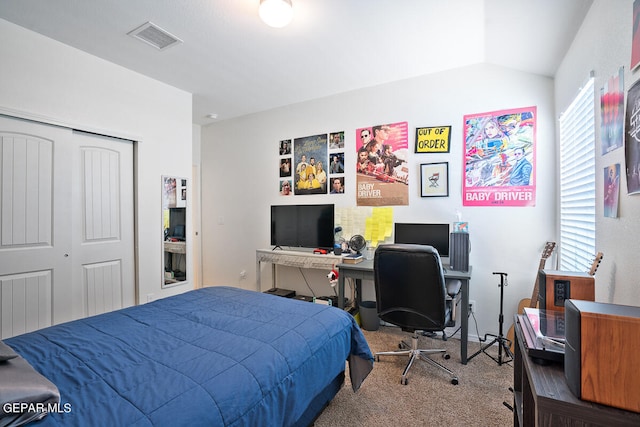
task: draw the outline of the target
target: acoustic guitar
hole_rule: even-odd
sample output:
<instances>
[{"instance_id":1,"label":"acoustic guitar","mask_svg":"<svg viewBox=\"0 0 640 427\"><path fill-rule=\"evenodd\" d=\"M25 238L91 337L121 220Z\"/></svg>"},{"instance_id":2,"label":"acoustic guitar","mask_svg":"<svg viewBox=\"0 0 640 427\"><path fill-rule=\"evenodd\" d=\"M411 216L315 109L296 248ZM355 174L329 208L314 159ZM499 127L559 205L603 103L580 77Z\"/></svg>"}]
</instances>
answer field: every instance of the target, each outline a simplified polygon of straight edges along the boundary
<instances>
[{"instance_id":1,"label":"acoustic guitar","mask_svg":"<svg viewBox=\"0 0 640 427\"><path fill-rule=\"evenodd\" d=\"M536 277L531 298L524 298L519 301L517 312L518 314L522 313L525 307L536 308L538 303L539 285L538 271L545 268L546 262L553 252L557 243L553 242L546 242L545 246L542 252L538 270L536 270ZM510 349L512 353L515 351L514 332L514 326L513 323L507 333L507 338L510 343Z\"/></svg>"}]
</instances>

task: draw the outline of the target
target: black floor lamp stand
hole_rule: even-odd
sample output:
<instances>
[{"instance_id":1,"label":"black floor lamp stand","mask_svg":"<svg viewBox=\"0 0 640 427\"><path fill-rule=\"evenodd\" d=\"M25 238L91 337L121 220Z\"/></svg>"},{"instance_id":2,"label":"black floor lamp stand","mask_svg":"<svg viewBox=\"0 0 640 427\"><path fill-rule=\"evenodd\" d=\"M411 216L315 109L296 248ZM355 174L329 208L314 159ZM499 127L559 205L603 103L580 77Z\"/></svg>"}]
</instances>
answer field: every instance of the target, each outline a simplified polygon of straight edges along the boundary
<instances>
[{"instance_id":1,"label":"black floor lamp stand","mask_svg":"<svg viewBox=\"0 0 640 427\"><path fill-rule=\"evenodd\" d=\"M513 361L513 354L510 349L511 342L503 336L503 325L504 319L503 310L504 288L506 285L505 279L508 273L498 272L493 272L494 275L501 275L500 285L499 283L500 291L500 312L498 321L499 321L499 335L491 334L485 334L484 341L486 341L488 337L495 337L492 341L485 345L481 346L480 350L468 357L468 361L472 359L480 353L484 353L495 361L500 365ZM498 345L498 354L497 358L485 351L487 349L497 343Z\"/></svg>"}]
</instances>

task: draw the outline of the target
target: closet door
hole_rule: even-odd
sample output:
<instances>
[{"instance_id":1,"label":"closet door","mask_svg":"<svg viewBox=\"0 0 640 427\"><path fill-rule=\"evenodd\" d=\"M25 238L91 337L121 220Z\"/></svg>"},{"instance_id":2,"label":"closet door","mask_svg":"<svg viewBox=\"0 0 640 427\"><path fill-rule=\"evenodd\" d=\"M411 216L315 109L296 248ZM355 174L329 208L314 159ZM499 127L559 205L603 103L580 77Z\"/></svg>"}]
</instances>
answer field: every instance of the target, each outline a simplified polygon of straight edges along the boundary
<instances>
[{"instance_id":1,"label":"closet door","mask_svg":"<svg viewBox=\"0 0 640 427\"><path fill-rule=\"evenodd\" d=\"M0 333L3 338L20 334L58 323L120 308L134 304L135 286L133 240L133 143L77 132L70 129L0 116Z\"/></svg>"}]
</instances>

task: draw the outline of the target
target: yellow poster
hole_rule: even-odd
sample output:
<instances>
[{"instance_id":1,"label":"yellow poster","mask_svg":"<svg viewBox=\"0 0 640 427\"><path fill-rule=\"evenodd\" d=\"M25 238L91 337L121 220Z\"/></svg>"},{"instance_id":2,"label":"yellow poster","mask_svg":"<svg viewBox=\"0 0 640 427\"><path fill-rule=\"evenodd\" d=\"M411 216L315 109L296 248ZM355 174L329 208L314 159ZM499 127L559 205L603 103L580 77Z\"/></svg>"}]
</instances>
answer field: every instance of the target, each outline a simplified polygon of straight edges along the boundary
<instances>
[{"instance_id":1,"label":"yellow poster","mask_svg":"<svg viewBox=\"0 0 640 427\"><path fill-rule=\"evenodd\" d=\"M415 153L448 153L450 150L450 136L451 126L442 126L438 127L428 127L416 128L416 140Z\"/></svg>"}]
</instances>

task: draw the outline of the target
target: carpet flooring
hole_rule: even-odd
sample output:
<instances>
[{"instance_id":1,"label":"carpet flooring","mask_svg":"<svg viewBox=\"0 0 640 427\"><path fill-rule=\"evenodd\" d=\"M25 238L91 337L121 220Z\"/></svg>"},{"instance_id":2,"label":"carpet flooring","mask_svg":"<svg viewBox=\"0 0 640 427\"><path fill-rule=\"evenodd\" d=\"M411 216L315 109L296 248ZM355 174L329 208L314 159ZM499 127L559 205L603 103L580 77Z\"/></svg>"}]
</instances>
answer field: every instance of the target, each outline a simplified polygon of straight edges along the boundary
<instances>
[{"instance_id":1,"label":"carpet flooring","mask_svg":"<svg viewBox=\"0 0 640 427\"><path fill-rule=\"evenodd\" d=\"M459 385L452 385L448 373L421 360L416 361L409 371L408 385L401 385L400 379L408 358L404 356L382 356L357 393L353 392L347 375L344 386L315 422L314 427L370 426L513 426L513 413L502 402L512 404L513 396L509 389L513 383L513 362L500 364L484 353L480 353L465 365L460 364L459 340L454 338L444 341L440 338L429 338L420 336L419 348L446 348L452 358L445 360L439 354L431 357L449 368L458 376ZM394 327L383 326L377 331L363 331L372 352L396 350L401 339L410 340L410 335ZM468 355L480 350L480 343L469 342ZM486 351L497 359L497 346L493 346Z\"/></svg>"}]
</instances>

